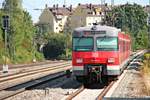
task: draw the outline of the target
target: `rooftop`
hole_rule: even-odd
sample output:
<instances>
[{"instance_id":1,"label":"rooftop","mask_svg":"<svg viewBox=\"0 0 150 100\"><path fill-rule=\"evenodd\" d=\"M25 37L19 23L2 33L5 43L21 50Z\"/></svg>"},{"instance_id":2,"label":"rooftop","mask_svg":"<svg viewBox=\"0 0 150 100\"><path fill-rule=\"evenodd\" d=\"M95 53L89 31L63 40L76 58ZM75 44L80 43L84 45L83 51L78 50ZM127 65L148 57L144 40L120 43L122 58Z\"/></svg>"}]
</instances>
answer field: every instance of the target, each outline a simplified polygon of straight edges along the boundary
<instances>
[{"instance_id":1,"label":"rooftop","mask_svg":"<svg viewBox=\"0 0 150 100\"><path fill-rule=\"evenodd\" d=\"M59 7L57 3L57 5L53 5L53 7L49 7L48 9L55 15L70 15L72 13L73 9L72 10L72 5L69 6L71 7L66 7L64 4L63 7Z\"/></svg>"}]
</instances>

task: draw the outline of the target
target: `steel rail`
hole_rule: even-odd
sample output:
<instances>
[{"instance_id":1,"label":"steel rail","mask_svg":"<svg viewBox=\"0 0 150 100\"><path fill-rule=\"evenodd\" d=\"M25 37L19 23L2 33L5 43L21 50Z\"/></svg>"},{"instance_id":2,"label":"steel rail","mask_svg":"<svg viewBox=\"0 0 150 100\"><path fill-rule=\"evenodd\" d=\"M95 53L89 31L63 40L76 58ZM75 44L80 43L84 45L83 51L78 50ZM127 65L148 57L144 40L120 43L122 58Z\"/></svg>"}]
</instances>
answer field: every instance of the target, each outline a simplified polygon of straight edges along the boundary
<instances>
[{"instance_id":1,"label":"steel rail","mask_svg":"<svg viewBox=\"0 0 150 100\"><path fill-rule=\"evenodd\" d=\"M116 81L112 81L108 86L104 87L104 89L99 95L97 98L97 100L102 100L103 98L113 85L115 82Z\"/></svg>"},{"instance_id":2,"label":"steel rail","mask_svg":"<svg viewBox=\"0 0 150 100\"><path fill-rule=\"evenodd\" d=\"M71 100L80 93L85 89L83 84L80 88L79 86L79 89L67 97L66 100Z\"/></svg>"}]
</instances>

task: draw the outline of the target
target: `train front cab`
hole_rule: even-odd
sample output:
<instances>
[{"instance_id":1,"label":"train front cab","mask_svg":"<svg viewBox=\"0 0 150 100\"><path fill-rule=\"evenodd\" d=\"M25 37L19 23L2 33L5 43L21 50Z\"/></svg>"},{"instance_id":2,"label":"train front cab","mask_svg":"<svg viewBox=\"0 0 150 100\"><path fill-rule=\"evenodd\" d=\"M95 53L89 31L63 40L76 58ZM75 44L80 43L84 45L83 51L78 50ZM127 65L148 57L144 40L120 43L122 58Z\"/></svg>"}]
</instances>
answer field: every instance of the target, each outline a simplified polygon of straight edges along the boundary
<instances>
[{"instance_id":1,"label":"train front cab","mask_svg":"<svg viewBox=\"0 0 150 100\"><path fill-rule=\"evenodd\" d=\"M73 68L73 72L76 77L79 78L89 77L89 71L95 70L98 69L98 71L101 71L101 77L106 76L116 76L120 75L123 70L123 68L122 66L124 62L128 57L128 51L126 47L127 43L128 45L130 44L123 41L129 39L124 35L121 34L123 33L115 33L118 35L114 37L109 36L107 37L102 36L101 38L100 36L95 34L91 36L82 37L73 37L73 51L72 55L73 59L72 60ZM83 32L82 33L83 35ZM124 39L125 38L127 39ZM77 44L79 45L76 45ZM102 44L104 45L101 45ZM112 45L113 44L115 45ZM77 47L79 48L76 48ZM104 48L101 48L102 47Z\"/></svg>"}]
</instances>

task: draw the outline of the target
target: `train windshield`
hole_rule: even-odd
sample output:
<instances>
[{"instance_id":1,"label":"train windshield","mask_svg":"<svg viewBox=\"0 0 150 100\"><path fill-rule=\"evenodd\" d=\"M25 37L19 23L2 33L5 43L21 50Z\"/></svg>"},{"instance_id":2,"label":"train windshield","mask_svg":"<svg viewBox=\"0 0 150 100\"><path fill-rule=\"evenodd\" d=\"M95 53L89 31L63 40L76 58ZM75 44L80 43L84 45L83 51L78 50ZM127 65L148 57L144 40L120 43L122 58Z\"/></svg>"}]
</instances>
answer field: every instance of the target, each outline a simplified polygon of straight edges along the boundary
<instances>
[{"instance_id":1,"label":"train windshield","mask_svg":"<svg viewBox=\"0 0 150 100\"><path fill-rule=\"evenodd\" d=\"M78 37L80 38L73 38L73 50L76 51L92 51L93 49L93 38L92 37L88 37L84 38Z\"/></svg>"},{"instance_id":2,"label":"train windshield","mask_svg":"<svg viewBox=\"0 0 150 100\"><path fill-rule=\"evenodd\" d=\"M118 42L116 41L118 41L117 37L98 37L96 41L97 49L98 50L103 51L107 50L105 51L117 51L118 49L118 44L117 46Z\"/></svg>"}]
</instances>

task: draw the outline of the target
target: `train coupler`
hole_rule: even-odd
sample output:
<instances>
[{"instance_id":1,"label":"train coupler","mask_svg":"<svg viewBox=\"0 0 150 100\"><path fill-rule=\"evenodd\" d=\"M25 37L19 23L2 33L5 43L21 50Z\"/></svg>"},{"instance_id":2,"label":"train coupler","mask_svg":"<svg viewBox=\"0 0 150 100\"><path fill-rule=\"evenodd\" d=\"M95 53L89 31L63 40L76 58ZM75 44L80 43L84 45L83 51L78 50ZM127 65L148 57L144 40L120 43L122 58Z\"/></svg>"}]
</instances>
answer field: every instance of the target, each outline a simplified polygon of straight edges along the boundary
<instances>
[{"instance_id":1,"label":"train coupler","mask_svg":"<svg viewBox=\"0 0 150 100\"><path fill-rule=\"evenodd\" d=\"M88 72L89 70L89 81L91 82L95 82L102 83L102 77L101 79L102 73L102 68L100 67L93 67L89 68Z\"/></svg>"},{"instance_id":2,"label":"train coupler","mask_svg":"<svg viewBox=\"0 0 150 100\"><path fill-rule=\"evenodd\" d=\"M101 72L99 71L97 71L95 72L96 76L96 80L98 83L102 83L101 74Z\"/></svg>"}]
</instances>

